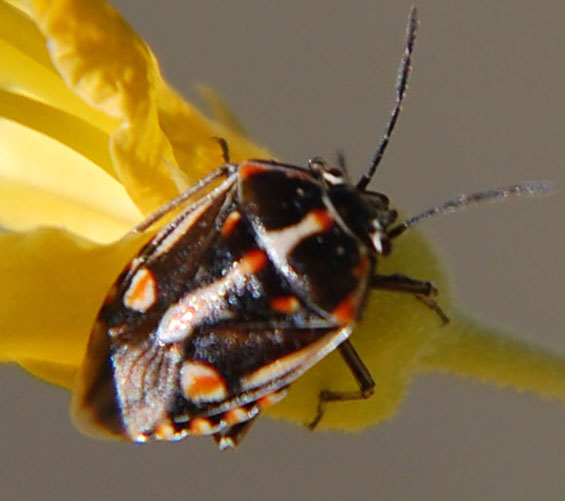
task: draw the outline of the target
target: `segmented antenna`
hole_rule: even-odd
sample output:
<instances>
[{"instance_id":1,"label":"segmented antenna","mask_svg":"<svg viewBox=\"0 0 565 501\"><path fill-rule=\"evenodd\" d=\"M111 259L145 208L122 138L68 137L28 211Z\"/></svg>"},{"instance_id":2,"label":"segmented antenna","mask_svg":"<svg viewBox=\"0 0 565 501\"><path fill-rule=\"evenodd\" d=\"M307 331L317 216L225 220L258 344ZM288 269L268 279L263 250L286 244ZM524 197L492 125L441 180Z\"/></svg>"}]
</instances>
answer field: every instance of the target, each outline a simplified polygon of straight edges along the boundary
<instances>
[{"instance_id":1,"label":"segmented antenna","mask_svg":"<svg viewBox=\"0 0 565 501\"><path fill-rule=\"evenodd\" d=\"M407 28L407 38L404 53L399 68L396 86L396 101L380 143L376 150L371 164L369 168L361 177L356 186L360 191L364 190L371 180L384 154L397 121L401 109L401 105L407 89L408 80L411 70L411 66L412 54L415 42L418 23L417 11L414 6L411 11Z\"/></svg>"},{"instance_id":2,"label":"segmented antenna","mask_svg":"<svg viewBox=\"0 0 565 501\"><path fill-rule=\"evenodd\" d=\"M432 217L442 214L454 212L472 205L487 202L500 201L510 197L527 196L525 197L547 194L554 189L554 183L548 181L538 180L536 181L525 181L504 187L494 187L485 189L468 195L460 194L448 200L437 206L425 210L391 229L388 233L389 238L394 238L400 235L410 228Z\"/></svg>"}]
</instances>

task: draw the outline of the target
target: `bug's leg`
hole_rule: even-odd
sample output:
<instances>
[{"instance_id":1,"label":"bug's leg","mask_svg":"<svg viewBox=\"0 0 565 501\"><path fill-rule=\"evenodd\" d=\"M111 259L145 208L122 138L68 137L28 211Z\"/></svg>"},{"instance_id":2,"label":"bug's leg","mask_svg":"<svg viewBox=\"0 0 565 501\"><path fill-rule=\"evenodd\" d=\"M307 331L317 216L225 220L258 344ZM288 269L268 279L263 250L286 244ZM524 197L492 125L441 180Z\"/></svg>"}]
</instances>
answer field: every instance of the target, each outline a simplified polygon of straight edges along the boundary
<instances>
[{"instance_id":1,"label":"bug's leg","mask_svg":"<svg viewBox=\"0 0 565 501\"><path fill-rule=\"evenodd\" d=\"M175 198L162 206L150 215L142 222L136 226L130 231L133 233L140 233L147 229L157 221L167 214L180 206L192 197L207 188L215 181L223 177L228 176L237 170L237 165L226 163L209 174L197 182Z\"/></svg>"},{"instance_id":2,"label":"bug's leg","mask_svg":"<svg viewBox=\"0 0 565 501\"><path fill-rule=\"evenodd\" d=\"M392 291L407 292L424 296L431 296L437 294L437 290L431 282L417 280L400 274L382 275L372 275L370 284L372 288Z\"/></svg>"},{"instance_id":3,"label":"bug's leg","mask_svg":"<svg viewBox=\"0 0 565 501\"><path fill-rule=\"evenodd\" d=\"M414 297L431 310L438 316L442 324L445 325L449 324L450 320L449 316L446 314L436 301L431 298L430 297L418 294L415 294Z\"/></svg>"},{"instance_id":4,"label":"bug's leg","mask_svg":"<svg viewBox=\"0 0 565 501\"><path fill-rule=\"evenodd\" d=\"M223 159L226 164L230 162L229 147L227 142L225 138L217 136L215 136L211 138L219 143L222 153Z\"/></svg>"},{"instance_id":5,"label":"bug's leg","mask_svg":"<svg viewBox=\"0 0 565 501\"><path fill-rule=\"evenodd\" d=\"M235 449L239 444L246 434L253 423L254 423L257 416L252 418L252 419L239 423L213 435L213 438L220 450Z\"/></svg>"},{"instance_id":6,"label":"bug's leg","mask_svg":"<svg viewBox=\"0 0 565 501\"><path fill-rule=\"evenodd\" d=\"M375 383L369 371L354 348L349 340L345 340L338 348L344 360L348 366L357 382L359 387L358 391L339 392L326 390L320 391L316 417L306 426L311 430L314 430L324 415L325 409L328 402L333 402L353 400L366 399L372 396L374 392Z\"/></svg>"},{"instance_id":7,"label":"bug's leg","mask_svg":"<svg viewBox=\"0 0 565 501\"><path fill-rule=\"evenodd\" d=\"M436 301L429 296L437 295L437 290L431 282L418 280L399 274L393 274L391 275L373 275L371 278L371 287L384 290L412 293L417 299L438 315L443 325L449 323L449 318Z\"/></svg>"}]
</instances>

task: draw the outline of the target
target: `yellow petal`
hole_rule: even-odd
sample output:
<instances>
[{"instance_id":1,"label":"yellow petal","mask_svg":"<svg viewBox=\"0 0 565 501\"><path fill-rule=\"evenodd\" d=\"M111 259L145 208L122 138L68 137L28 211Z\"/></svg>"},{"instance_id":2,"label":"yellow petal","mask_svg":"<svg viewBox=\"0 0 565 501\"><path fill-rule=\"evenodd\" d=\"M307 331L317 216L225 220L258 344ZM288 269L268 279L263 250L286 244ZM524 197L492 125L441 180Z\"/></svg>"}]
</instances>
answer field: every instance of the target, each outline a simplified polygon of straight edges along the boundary
<instances>
[{"instance_id":1,"label":"yellow petal","mask_svg":"<svg viewBox=\"0 0 565 501\"><path fill-rule=\"evenodd\" d=\"M0 135L4 139L0 143L0 225L12 229L30 229L40 225L50 225L63 226L83 236L102 242L110 242L119 238L141 219L141 215L125 192L122 186L102 170L74 151L44 136L11 122L1 122Z\"/></svg>"},{"instance_id":2,"label":"yellow petal","mask_svg":"<svg viewBox=\"0 0 565 501\"><path fill-rule=\"evenodd\" d=\"M65 388L69 390L73 389L77 372L77 366L39 360L19 360L19 365L35 376L48 382Z\"/></svg>"},{"instance_id":3,"label":"yellow petal","mask_svg":"<svg viewBox=\"0 0 565 501\"><path fill-rule=\"evenodd\" d=\"M112 6L100 0L79 1L73 0L31 0L32 16L39 27L49 41L49 50L53 63L68 84L82 99L110 115L122 119L135 120L140 108L146 107L147 96L151 90L150 80L152 68L148 50L145 44Z\"/></svg>"},{"instance_id":4,"label":"yellow petal","mask_svg":"<svg viewBox=\"0 0 565 501\"><path fill-rule=\"evenodd\" d=\"M68 230L101 243L114 241L128 231L132 225L117 219L115 215L99 211L83 203L79 200L70 200L41 189L7 180L0 179L0 227L16 230L26 230L33 229L39 226L63 226ZM65 225L57 224L62 221Z\"/></svg>"},{"instance_id":5,"label":"yellow petal","mask_svg":"<svg viewBox=\"0 0 565 501\"><path fill-rule=\"evenodd\" d=\"M2 39L27 56L51 71L53 70L48 52L45 46L45 42L44 38L39 31L28 15L16 7L11 5L3 0L0 0L0 32L2 35Z\"/></svg>"},{"instance_id":6,"label":"yellow petal","mask_svg":"<svg viewBox=\"0 0 565 501\"><path fill-rule=\"evenodd\" d=\"M26 364L36 363L34 372L42 378L41 366L49 370L50 364L75 367L80 365L91 328L103 298L117 275L141 243L139 238L124 239L114 245L102 246L80 238L63 230L41 229L27 233L0 232L0 252L3 256L0 267L3 285L0 289L0 333L0 360L22 362ZM46 373L46 379L54 379Z\"/></svg>"},{"instance_id":7,"label":"yellow petal","mask_svg":"<svg viewBox=\"0 0 565 501\"><path fill-rule=\"evenodd\" d=\"M155 79L161 78L154 58L149 49L113 7L99 0L84 1L74 0L35 0L31 2L33 17L49 42L49 48L53 63L71 88L88 103L121 120L122 124L112 139L111 148L115 169L120 180L138 207L145 212L150 212L175 196L179 192L169 168L175 171L169 151L168 140L159 128L154 95Z\"/></svg>"},{"instance_id":8,"label":"yellow petal","mask_svg":"<svg viewBox=\"0 0 565 501\"><path fill-rule=\"evenodd\" d=\"M38 99L78 117L109 134L117 125L116 120L99 111L94 109L74 94L57 72L50 59L46 46L45 38L28 15L5 2L0 0L0 59L2 63L0 67L0 82L3 87L34 96Z\"/></svg>"},{"instance_id":9,"label":"yellow petal","mask_svg":"<svg viewBox=\"0 0 565 501\"><path fill-rule=\"evenodd\" d=\"M179 166L185 177L187 185L180 188L184 189L223 163L221 147L212 138L221 137L227 140L230 152L230 158L234 163L250 158L263 158L268 159L274 157L265 149L259 147L241 135L239 131L210 122L204 116L188 103L164 82L160 80L157 90L157 96L160 126L168 138Z\"/></svg>"},{"instance_id":10,"label":"yellow petal","mask_svg":"<svg viewBox=\"0 0 565 501\"><path fill-rule=\"evenodd\" d=\"M50 137L60 143L67 146L99 166L107 172L113 175L113 169L108 149L108 135L84 120L31 98L0 89L0 117L11 120Z\"/></svg>"}]
</instances>

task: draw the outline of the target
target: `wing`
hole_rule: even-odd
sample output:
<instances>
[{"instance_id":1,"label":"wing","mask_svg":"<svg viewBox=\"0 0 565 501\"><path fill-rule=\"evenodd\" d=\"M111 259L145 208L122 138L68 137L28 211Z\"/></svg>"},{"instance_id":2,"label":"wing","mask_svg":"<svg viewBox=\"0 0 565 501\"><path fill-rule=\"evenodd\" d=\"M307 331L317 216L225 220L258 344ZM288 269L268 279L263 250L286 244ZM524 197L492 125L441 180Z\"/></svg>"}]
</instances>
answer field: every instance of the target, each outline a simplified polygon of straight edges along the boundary
<instances>
[{"instance_id":1,"label":"wing","mask_svg":"<svg viewBox=\"0 0 565 501\"><path fill-rule=\"evenodd\" d=\"M135 394L152 385L164 389L170 387L173 376L169 374L175 365L174 351L165 346L162 350L153 342L155 330L170 304L175 302L192 287L203 256L212 244L216 222L226 205L230 204L234 195L234 176L230 176L215 191L215 197L202 197L185 209L150 241L128 265L111 288L98 315L90 337L86 355L78 377L72 404L74 421L86 434L124 436L124 414L121 408L120 393L128 384L134 400ZM146 370L148 374L152 372L148 357L160 365L161 369L153 374L153 380L140 381L141 373L126 374L119 371L119 360L129 350L139 356L138 366L146 361ZM154 408L158 395L155 393L146 397Z\"/></svg>"}]
</instances>

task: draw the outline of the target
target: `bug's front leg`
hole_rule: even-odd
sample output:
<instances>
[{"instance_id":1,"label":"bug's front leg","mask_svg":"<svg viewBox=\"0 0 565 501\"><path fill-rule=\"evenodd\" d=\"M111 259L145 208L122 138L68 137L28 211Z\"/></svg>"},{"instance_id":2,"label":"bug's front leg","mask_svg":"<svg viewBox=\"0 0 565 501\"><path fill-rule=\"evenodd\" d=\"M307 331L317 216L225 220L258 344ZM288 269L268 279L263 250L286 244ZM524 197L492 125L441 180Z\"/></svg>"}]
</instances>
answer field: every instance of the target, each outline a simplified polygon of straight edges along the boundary
<instances>
[{"instance_id":1,"label":"bug's front leg","mask_svg":"<svg viewBox=\"0 0 565 501\"><path fill-rule=\"evenodd\" d=\"M327 403L332 402L366 399L372 396L374 392L375 383L370 372L361 359L349 340L345 340L338 348L344 360L348 366L356 380L359 386L359 390L355 391L339 392L326 390L322 390L319 395L317 411L315 418L306 425L310 430L314 430L319 423L324 414Z\"/></svg>"},{"instance_id":2,"label":"bug's front leg","mask_svg":"<svg viewBox=\"0 0 565 501\"><path fill-rule=\"evenodd\" d=\"M383 275L376 274L371 277L370 284L372 288L383 290L411 293L421 302L435 313L440 319L443 325L447 324L450 320L448 316L439 305L431 296L437 295L438 291L430 281L422 281L399 274Z\"/></svg>"}]
</instances>

